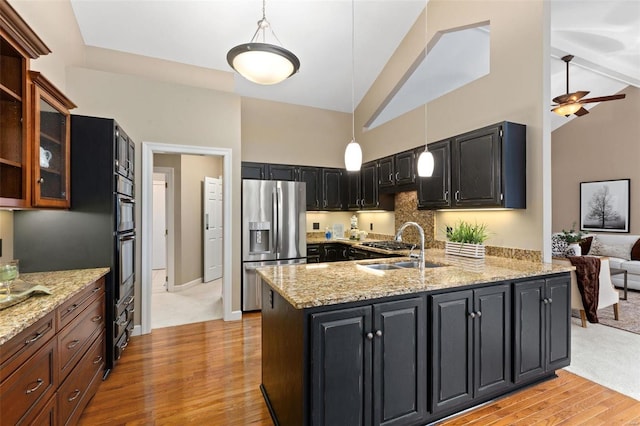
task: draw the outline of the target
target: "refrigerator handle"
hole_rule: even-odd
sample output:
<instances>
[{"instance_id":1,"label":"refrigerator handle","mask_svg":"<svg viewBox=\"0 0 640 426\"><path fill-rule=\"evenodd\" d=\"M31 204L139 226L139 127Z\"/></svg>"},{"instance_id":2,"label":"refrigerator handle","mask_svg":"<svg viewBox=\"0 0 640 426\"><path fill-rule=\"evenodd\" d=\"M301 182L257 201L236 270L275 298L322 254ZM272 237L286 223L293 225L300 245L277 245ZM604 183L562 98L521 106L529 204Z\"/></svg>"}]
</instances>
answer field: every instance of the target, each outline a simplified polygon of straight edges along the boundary
<instances>
[{"instance_id":1,"label":"refrigerator handle","mask_svg":"<svg viewBox=\"0 0 640 426\"><path fill-rule=\"evenodd\" d=\"M278 189L277 187L273 189L272 196L272 225L273 233L272 231L274 241L273 246L273 253L277 254L279 251L278 242L279 244L279 225L278 221L279 217L278 198Z\"/></svg>"}]
</instances>

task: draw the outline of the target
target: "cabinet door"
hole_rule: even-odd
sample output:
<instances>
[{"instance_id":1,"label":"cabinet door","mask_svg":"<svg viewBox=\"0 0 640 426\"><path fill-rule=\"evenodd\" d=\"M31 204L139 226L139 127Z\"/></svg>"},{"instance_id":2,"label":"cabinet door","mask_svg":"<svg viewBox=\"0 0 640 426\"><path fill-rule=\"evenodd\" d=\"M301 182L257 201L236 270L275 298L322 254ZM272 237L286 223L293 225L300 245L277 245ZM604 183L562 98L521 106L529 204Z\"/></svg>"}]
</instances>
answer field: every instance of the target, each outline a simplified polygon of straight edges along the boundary
<instances>
[{"instance_id":1,"label":"cabinet door","mask_svg":"<svg viewBox=\"0 0 640 426\"><path fill-rule=\"evenodd\" d=\"M394 187L395 181L394 156L388 156L378 160L379 172L379 188L385 188Z\"/></svg>"},{"instance_id":2,"label":"cabinet door","mask_svg":"<svg viewBox=\"0 0 640 426\"><path fill-rule=\"evenodd\" d=\"M323 198L322 187L322 169L314 167L300 167L299 174L299 181L306 183L306 204L307 210L320 210L322 206L321 202Z\"/></svg>"},{"instance_id":3,"label":"cabinet door","mask_svg":"<svg viewBox=\"0 0 640 426\"><path fill-rule=\"evenodd\" d=\"M555 370L570 365L570 354L571 312L570 303L571 299L570 290L570 280L568 276L566 277L551 278L546 280L546 297L547 303L542 302L546 307L548 312L547 319L548 328L547 353L547 362L546 367L547 371Z\"/></svg>"},{"instance_id":4,"label":"cabinet door","mask_svg":"<svg viewBox=\"0 0 640 426\"><path fill-rule=\"evenodd\" d=\"M519 383L542 375L545 371L546 329L544 300L545 296L545 279L532 280L514 284L514 339L514 382Z\"/></svg>"},{"instance_id":5,"label":"cabinet door","mask_svg":"<svg viewBox=\"0 0 640 426\"><path fill-rule=\"evenodd\" d=\"M348 260L348 247L341 244L323 244L323 254L321 260L323 262L332 262Z\"/></svg>"},{"instance_id":6,"label":"cabinet door","mask_svg":"<svg viewBox=\"0 0 640 426\"><path fill-rule=\"evenodd\" d=\"M428 148L434 158L434 168L432 176L428 177L418 177L418 208L430 209L451 207L451 181L450 166L451 144L449 140L429 144Z\"/></svg>"},{"instance_id":7,"label":"cabinet door","mask_svg":"<svg viewBox=\"0 0 640 426\"><path fill-rule=\"evenodd\" d=\"M431 303L432 352L431 377L431 409L433 413L437 413L454 408L460 404L464 404L472 400L473 396L472 372L473 364L473 346L472 319L470 315L472 311L473 294L471 290L455 292L433 296Z\"/></svg>"},{"instance_id":8,"label":"cabinet door","mask_svg":"<svg viewBox=\"0 0 640 426\"><path fill-rule=\"evenodd\" d=\"M323 197L323 209L328 210L342 210L342 198L341 194L342 180L342 169L322 169Z\"/></svg>"},{"instance_id":9,"label":"cabinet door","mask_svg":"<svg viewBox=\"0 0 640 426\"><path fill-rule=\"evenodd\" d=\"M418 424L426 412L426 318L424 298L418 297L410 299L378 304L373 306L374 354L373 377L374 413L373 425L393 425Z\"/></svg>"},{"instance_id":10,"label":"cabinet door","mask_svg":"<svg viewBox=\"0 0 640 426\"><path fill-rule=\"evenodd\" d=\"M311 330L312 334L311 365L312 382L311 397L311 424L316 425L343 425L347 426L371 424L371 415L372 411L371 398L372 385L371 380L372 354L372 346L366 335L372 328L372 314L370 306L366 306L311 315Z\"/></svg>"},{"instance_id":11,"label":"cabinet door","mask_svg":"<svg viewBox=\"0 0 640 426\"><path fill-rule=\"evenodd\" d=\"M47 207L68 208L70 204L70 184L69 180L70 172L70 125L69 108L76 107L53 87L40 73L31 71L30 76L32 82L33 134L34 139L33 164L33 195L32 206L37 207Z\"/></svg>"},{"instance_id":12,"label":"cabinet door","mask_svg":"<svg viewBox=\"0 0 640 426\"><path fill-rule=\"evenodd\" d=\"M270 180L297 181L297 173L298 167L290 165L272 164L268 164L268 175Z\"/></svg>"},{"instance_id":13,"label":"cabinet door","mask_svg":"<svg viewBox=\"0 0 640 426\"><path fill-rule=\"evenodd\" d=\"M266 178L267 174L266 169L267 169L267 165L263 163L247 162L242 162L241 167L241 179L254 179L261 180Z\"/></svg>"},{"instance_id":14,"label":"cabinet door","mask_svg":"<svg viewBox=\"0 0 640 426\"><path fill-rule=\"evenodd\" d=\"M361 198L361 177L362 169L359 171L347 171L345 175L345 188L346 204L348 209L357 209L361 208L362 199Z\"/></svg>"},{"instance_id":15,"label":"cabinet door","mask_svg":"<svg viewBox=\"0 0 640 426\"><path fill-rule=\"evenodd\" d=\"M415 169L416 163L414 151L410 150L399 153L394 156L394 160L395 172L394 177L396 186L413 185L416 181L416 171Z\"/></svg>"},{"instance_id":16,"label":"cabinet door","mask_svg":"<svg viewBox=\"0 0 640 426\"><path fill-rule=\"evenodd\" d=\"M503 284L474 290L474 398L482 397L486 395L503 391L511 385L511 299L510 284Z\"/></svg>"},{"instance_id":17,"label":"cabinet door","mask_svg":"<svg viewBox=\"0 0 640 426\"><path fill-rule=\"evenodd\" d=\"M361 208L375 208L379 207L378 180L378 167L376 161L363 164L361 170Z\"/></svg>"},{"instance_id":18,"label":"cabinet door","mask_svg":"<svg viewBox=\"0 0 640 426\"><path fill-rule=\"evenodd\" d=\"M466 207L479 206L501 206L501 147L500 126L493 126L459 136L454 139L452 155L453 160L452 164L454 187L453 205Z\"/></svg>"}]
</instances>

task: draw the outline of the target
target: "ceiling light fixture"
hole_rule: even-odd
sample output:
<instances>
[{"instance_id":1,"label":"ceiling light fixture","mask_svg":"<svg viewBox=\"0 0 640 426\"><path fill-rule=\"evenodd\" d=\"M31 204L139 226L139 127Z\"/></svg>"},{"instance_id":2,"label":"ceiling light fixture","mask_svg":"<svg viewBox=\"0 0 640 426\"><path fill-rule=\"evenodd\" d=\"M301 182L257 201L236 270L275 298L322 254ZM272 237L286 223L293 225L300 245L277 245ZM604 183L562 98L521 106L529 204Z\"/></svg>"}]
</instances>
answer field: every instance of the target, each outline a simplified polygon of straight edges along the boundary
<instances>
[{"instance_id":1,"label":"ceiling light fixture","mask_svg":"<svg viewBox=\"0 0 640 426\"><path fill-rule=\"evenodd\" d=\"M434 169L434 158L432 153L428 151L427 128L427 102L424 106L425 113L424 114L424 125L425 151L420 154L417 165L418 176L423 177L431 177L433 173ZM425 7L425 50L427 49L428 39L427 27L428 28L427 12L428 2ZM425 62L427 57L428 52L425 52ZM426 82L429 79L425 79Z\"/></svg>"},{"instance_id":2,"label":"ceiling light fixture","mask_svg":"<svg viewBox=\"0 0 640 426\"><path fill-rule=\"evenodd\" d=\"M276 84L286 79L299 71L300 61L292 52L280 46L266 43L266 32L268 28L279 44L281 44L266 18L265 7L265 0L263 0L262 17L258 22L258 27L250 42L233 47L227 54L227 60L230 66L241 75L248 80L258 84L267 85ZM256 41L260 32L262 36L262 42Z\"/></svg>"},{"instance_id":3,"label":"ceiling light fixture","mask_svg":"<svg viewBox=\"0 0 640 426\"><path fill-rule=\"evenodd\" d=\"M354 0L352 0L352 35L351 39L352 49L352 71L351 76L352 94L352 140L347 145L344 156L345 167L347 171L359 171L362 163L362 151L360 146L355 139L355 92L354 85L355 63L355 35L354 4Z\"/></svg>"}]
</instances>

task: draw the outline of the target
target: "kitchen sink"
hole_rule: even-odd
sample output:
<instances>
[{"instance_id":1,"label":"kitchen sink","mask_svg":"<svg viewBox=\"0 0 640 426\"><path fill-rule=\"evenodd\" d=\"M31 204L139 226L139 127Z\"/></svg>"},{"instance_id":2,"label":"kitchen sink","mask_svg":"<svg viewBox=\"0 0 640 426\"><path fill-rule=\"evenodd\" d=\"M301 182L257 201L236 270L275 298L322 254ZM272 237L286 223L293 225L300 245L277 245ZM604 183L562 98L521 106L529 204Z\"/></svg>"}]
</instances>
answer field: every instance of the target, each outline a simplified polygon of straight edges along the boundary
<instances>
[{"instance_id":1,"label":"kitchen sink","mask_svg":"<svg viewBox=\"0 0 640 426\"><path fill-rule=\"evenodd\" d=\"M415 261L399 261L401 262L389 263L363 264L361 266L372 269L379 270L391 270L404 269L419 268L419 262ZM425 262L425 268L433 268L443 266L438 264L429 262Z\"/></svg>"}]
</instances>

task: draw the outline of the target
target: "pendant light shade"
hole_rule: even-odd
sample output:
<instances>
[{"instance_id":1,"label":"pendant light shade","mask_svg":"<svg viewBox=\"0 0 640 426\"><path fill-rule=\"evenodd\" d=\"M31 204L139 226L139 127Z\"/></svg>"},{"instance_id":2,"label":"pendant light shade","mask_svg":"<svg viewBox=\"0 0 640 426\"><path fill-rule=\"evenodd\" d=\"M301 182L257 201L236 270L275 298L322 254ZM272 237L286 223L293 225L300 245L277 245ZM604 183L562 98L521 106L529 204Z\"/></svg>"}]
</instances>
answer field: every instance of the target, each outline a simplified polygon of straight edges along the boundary
<instances>
[{"instance_id":1,"label":"pendant light shade","mask_svg":"<svg viewBox=\"0 0 640 426\"><path fill-rule=\"evenodd\" d=\"M258 22L258 27L250 42L233 47L227 54L227 61L232 68L249 81L263 85L277 84L298 72L300 65L299 59L291 52L283 47L271 44L265 42L267 29L271 29L271 33L278 42L279 41L266 18L265 11L265 0L263 0L263 17ZM262 36L262 42L256 41L260 32Z\"/></svg>"},{"instance_id":2,"label":"pendant light shade","mask_svg":"<svg viewBox=\"0 0 640 426\"><path fill-rule=\"evenodd\" d=\"M432 153L425 149L425 151L421 153L418 159L418 166L417 164L418 172L419 177L431 177L433 173L434 169L434 158Z\"/></svg>"},{"instance_id":3,"label":"pendant light shade","mask_svg":"<svg viewBox=\"0 0 640 426\"><path fill-rule=\"evenodd\" d=\"M352 62L351 85L352 91L351 95L352 105L352 141L346 146L344 157L346 171L359 171L362 163L362 149L355 139L355 91L354 87L355 73L355 56L354 47L355 43L354 14L354 0L352 0L352 33L351 37L352 51Z\"/></svg>"},{"instance_id":4,"label":"pendant light shade","mask_svg":"<svg viewBox=\"0 0 640 426\"><path fill-rule=\"evenodd\" d=\"M345 150L344 159L345 163L345 167L347 171L356 171L360 170L362 162L362 151L360 145L353 139L347 146Z\"/></svg>"}]
</instances>

